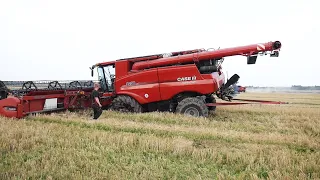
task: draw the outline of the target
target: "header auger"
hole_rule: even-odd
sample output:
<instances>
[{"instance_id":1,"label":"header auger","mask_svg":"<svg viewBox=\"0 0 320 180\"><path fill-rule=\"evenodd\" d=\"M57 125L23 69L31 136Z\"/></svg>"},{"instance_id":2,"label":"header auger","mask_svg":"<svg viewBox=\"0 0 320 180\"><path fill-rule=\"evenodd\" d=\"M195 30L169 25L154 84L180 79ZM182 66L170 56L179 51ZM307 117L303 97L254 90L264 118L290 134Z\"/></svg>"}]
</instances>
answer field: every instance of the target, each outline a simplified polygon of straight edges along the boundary
<instances>
[{"instance_id":1,"label":"header auger","mask_svg":"<svg viewBox=\"0 0 320 180\"><path fill-rule=\"evenodd\" d=\"M233 90L232 86L239 80L240 76L235 73L226 83L222 69L222 63L225 57L240 55L247 57L247 64L255 64L258 56L268 54L272 57L278 57L281 46L280 40L275 42L262 43L210 51L202 49L198 49L145 56L122 59L107 62L97 63L90 68L92 72L92 77L96 68L98 75L98 80L101 86L100 90L103 109L110 109L115 111L140 113L141 112L166 111L191 115L196 116L208 116L209 111L214 111L216 106L227 105L248 104L246 103L234 103L230 102L220 103L216 103L216 97L227 101L233 100ZM31 81L22 83L12 82L17 84L22 88L16 89L7 82L0 82L0 111L0 115L20 118L30 114L41 112L49 112L58 110L90 108L92 104L90 94L93 89L93 85L92 81L79 81L69 82L68 84L57 81L47 82L47 84L39 86L39 82L37 83ZM274 104L279 102L259 101L262 103Z\"/></svg>"}]
</instances>

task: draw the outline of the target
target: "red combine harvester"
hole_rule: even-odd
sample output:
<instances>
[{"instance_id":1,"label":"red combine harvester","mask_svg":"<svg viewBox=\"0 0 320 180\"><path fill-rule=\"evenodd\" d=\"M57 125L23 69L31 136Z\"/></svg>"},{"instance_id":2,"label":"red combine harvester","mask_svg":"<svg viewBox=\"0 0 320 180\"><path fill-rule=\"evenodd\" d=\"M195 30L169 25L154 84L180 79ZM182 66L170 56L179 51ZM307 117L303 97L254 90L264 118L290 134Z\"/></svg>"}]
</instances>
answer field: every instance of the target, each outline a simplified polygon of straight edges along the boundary
<instances>
[{"instance_id":1,"label":"red combine harvester","mask_svg":"<svg viewBox=\"0 0 320 180\"><path fill-rule=\"evenodd\" d=\"M130 58L96 64L91 67L91 76L96 68L101 88L101 101L104 109L109 109L124 112L137 112L167 111L197 116L208 116L209 110L214 111L216 106L225 105L231 105L248 104L248 102L234 102L216 103L215 96L226 101L237 100L233 98L233 90L232 85L236 83L240 78L237 74L233 75L226 83L222 70L221 65L225 57L238 55L247 56L247 64L255 64L258 55L265 55L270 54L271 57L278 57L281 44L278 40L273 42L262 43L230 48L209 51L209 50L200 49L147 56ZM91 100L90 93L93 89L93 81L87 81L59 82L58 81L46 82L20 82L0 81L0 115L11 117L21 118L29 114L71 109L83 109L91 107ZM282 102L243 100L247 101L272 104L279 104ZM23 88L14 89L17 85Z\"/></svg>"}]
</instances>

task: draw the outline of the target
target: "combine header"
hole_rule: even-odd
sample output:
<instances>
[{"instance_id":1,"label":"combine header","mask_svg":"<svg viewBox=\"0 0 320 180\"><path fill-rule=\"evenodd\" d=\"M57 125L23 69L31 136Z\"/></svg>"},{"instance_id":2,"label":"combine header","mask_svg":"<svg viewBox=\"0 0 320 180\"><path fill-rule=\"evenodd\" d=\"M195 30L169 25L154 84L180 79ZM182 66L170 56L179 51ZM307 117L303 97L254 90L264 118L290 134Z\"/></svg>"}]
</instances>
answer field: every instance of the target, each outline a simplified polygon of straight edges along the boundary
<instances>
[{"instance_id":1,"label":"combine header","mask_svg":"<svg viewBox=\"0 0 320 180\"><path fill-rule=\"evenodd\" d=\"M101 86L100 92L103 109L110 109L115 111L128 112L136 112L167 111L197 116L208 116L209 110L214 111L216 106L227 105L247 104L248 103L234 103L230 102L233 98L233 86L240 78L237 74L233 75L226 83L222 69L222 63L225 57L240 55L247 57L247 64L255 64L258 56L270 54L271 57L278 57L281 44L278 40L273 42L262 43L210 51L202 49L175 52L123 59L113 61L98 63L91 67L91 76L96 68L98 75L98 80ZM90 108L92 104L90 94L93 89L93 81L87 81L59 82L58 81L46 82L18 82L0 81L0 115L20 118L33 113L57 111L57 110L78 109ZM223 100L230 101L223 103L216 103L215 96ZM275 104L282 102L259 101L261 103ZM258 102L254 100L247 100L245 101Z\"/></svg>"},{"instance_id":2,"label":"combine header","mask_svg":"<svg viewBox=\"0 0 320 180\"><path fill-rule=\"evenodd\" d=\"M25 82L21 81L0 81L0 115L8 117L15 117L20 118L30 114L38 113L43 112L49 112L62 110L69 109L80 109L87 108L91 107L90 94L93 89L93 81L59 81L36 81L38 82L28 81Z\"/></svg>"}]
</instances>

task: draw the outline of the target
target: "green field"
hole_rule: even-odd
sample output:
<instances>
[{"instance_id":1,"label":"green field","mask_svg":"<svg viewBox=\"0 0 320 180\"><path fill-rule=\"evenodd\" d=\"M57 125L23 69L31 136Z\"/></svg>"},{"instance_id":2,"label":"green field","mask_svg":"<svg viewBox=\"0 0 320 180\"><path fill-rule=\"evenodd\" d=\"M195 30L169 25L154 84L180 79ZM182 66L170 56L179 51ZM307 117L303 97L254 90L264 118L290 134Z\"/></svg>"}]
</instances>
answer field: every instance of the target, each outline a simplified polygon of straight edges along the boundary
<instances>
[{"instance_id":1,"label":"green field","mask_svg":"<svg viewBox=\"0 0 320 180\"><path fill-rule=\"evenodd\" d=\"M89 120L89 113L69 113L33 116L20 120L0 118L0 179L165 179L320 179L320 94L279 94L243 93L238 98L263 99L291 102L293 104L279 105L247 105L218 107L216 113L211 114L209 118L195 118L167 113L121 114L105 111L98 121Z\"/></svg>"}]
</instances>

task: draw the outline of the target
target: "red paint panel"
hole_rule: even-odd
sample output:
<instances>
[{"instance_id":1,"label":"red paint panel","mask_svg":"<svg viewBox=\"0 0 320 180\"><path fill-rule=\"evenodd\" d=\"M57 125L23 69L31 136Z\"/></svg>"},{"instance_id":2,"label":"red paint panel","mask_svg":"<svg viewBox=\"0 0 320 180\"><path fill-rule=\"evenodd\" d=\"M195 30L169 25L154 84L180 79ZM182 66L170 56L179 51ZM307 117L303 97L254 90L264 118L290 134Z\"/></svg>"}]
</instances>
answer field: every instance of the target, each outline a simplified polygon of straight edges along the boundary
<instances>
[{"instance_id":1,"label":"red paint panel","mask_svg":"<svg viewBox=\"0 0 320 180\"><path fill-rule=\"evenodd\" d=\"M117 61L115 65L115 69L116 77L119 78L123 77L127 75L129 70L129 66L131 62L127 61Z\"/></svg>"},{"instance_id":2,"label":"red paint panel","mask_svg":"<svg viewBox=\"0 0 320 180\"><path fill-rule=\"evenodd\" d=\"M98 65L104 66L111 65L115 63L117 61L109 61L107 62L98 63L95 65L100 66Z\"/></svg>"},{"instance_id":3,"label":"red paint panel","mask_svg":"<svg viewBox=\"0 0 320 180\"><path fill-rule=\"evenodd\" d=\"M29 101L29 112L40 111L42 111L44 107L45 101L45 99L38 99L40 100L35 100Z\"/></svg>"},{"instance_id":4,"label":"red paint panel","mask_svg":"<svg viewBox=\"0 0 320 180\"><path fill-rule=\"evenodd\" d=\"M214 92L216 86L214 86L213 79L206 79L202 80L193 81L179 82L175 82L161 83L160 88L162 100L168 100L170 99L177 94L184 92L196 92L200 94L209 94Z\"/></svg>"},{"instance_id":5,"label":"red paint panel","mask_svg":"<svg viewBox=\"0 0 320 180\"><path fill-rule=\"evenodd\" d=\"M65 97L64 94L52 94L50 95L45 95L29 96L23 96L23 100L33 100L46 99L57 98L61 98Z\"/></svg>"},{"instance_id":6,"label":"red paint panel","mask_svg":"<svg viewBox=\"0 0 320 180\"><path fill-rule=\"evenodd\" d=\"M23 112L27 113L30 112L30 108L29 101L23 101L22 106L23 104Z\"/></svg>"},{"instance_id":7,"label":"red paint panel","mask_svg":"<svg viewBox=\"0 0 320 180\"><path fill-rule=\"evenodd\" d=\"M17 109L18 105L19 103L20 105L20 99L19 99L15 97L8 97L8 98L1 100L0 101L0 115L3 116L11 118L12 117L18 117ZM16 108L16 110L15 111L9 110L6 108L9 107Z\"/></svg>"},{"instance_id":8,"label":"red paint panel","mask_svg":"<svg viewBox=\"0 0 320 180\"><path fill-rule=\"evenodd\" d=\"M22 104L18 104L17 109L17 118L21 118L25 115L23 109L23 105Z\"/></svg>"},{"instance_id":9,"label":"red paint panel","mask_svg":"<svg viewBox=\"0 0 320 180\"><path fill-rule=\"evenodd\" d=\"M201 75L196 67L193 63L192 65L187 65L175 66L163 68L158 68L159 79L160 85L160 91L162 100L167 100L172 98L173 96L182 92L196 92L200 94L207 94L215 92L218 88L216 82L211 75ZM182 78L186 79L186 81L178 81L183 79Z\"/></svg>"},{"instance_id":10,"label":"red paint panel","mask_svg":"<svg viewBox=\"0 0 320 180\"><path fill-rule=\"evenodd\" d=\"M158 77L158 73L157 69L151 69L153 70L148 70L142 71L138 73L133 73L118 79L117 78L116 85L116 90L117 94L126 94L131 96L136 99L139 103L143 104L147 102L153 102L158 101L162 98L160 98L159 88Z\"/></svg>"},{"instance_id":11,"label":"red paint panel","mask_svg":"<svg viewBox=\"0 0 320 180\"><path fill-rule=\"evenodd\" d=\"M153 83L155 84L149 84L133 86L130 87L124 86L118 94L126 94L136 99L139 103L143 104L152 102L159 101L160 100L159 85L158 83Z\"/></svg>"},{"instance_id":12,"label":"red paint panel","mask_svg":"<svg viewBox=\"0 0 320 180\"><path fill-rule=\"evenodd\" d=\"M193 64L189 65L184 65L159 68L158 69L159 79L159 83L166 82L175 82L179 81L177 80L178 78L189 77L196 77L196 80L200 80L203 79L203 78L200 73L196 66Z\"/></svg>"}]
</instances>

